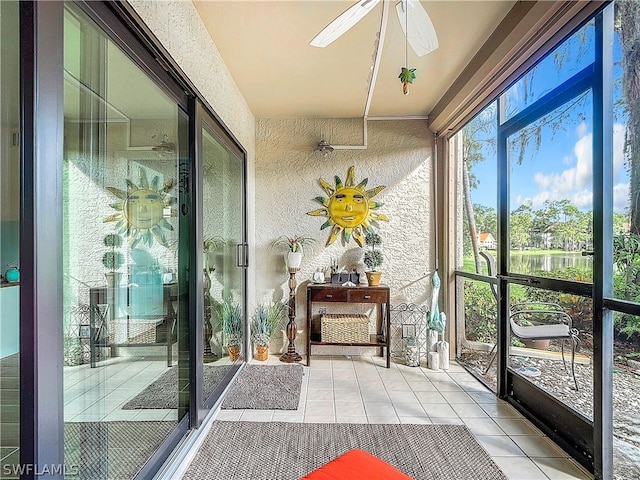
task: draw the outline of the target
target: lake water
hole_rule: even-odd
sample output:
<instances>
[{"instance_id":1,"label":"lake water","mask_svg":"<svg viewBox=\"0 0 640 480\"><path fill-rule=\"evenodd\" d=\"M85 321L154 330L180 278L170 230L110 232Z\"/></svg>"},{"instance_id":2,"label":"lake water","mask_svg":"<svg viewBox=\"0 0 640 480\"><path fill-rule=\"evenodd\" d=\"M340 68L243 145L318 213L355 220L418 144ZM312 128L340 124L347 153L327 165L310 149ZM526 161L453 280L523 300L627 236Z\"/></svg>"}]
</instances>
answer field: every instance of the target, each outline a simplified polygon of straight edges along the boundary
<instances>
[{"instance_id":1,"label":"lake water","mask_svg":"<svg viewBox=\"0 0 640 480\"><path fill-rule=\"evenodd\" d=\"M587 256L582 256L580 252L570 252L559 254L520 254L516 252L511 252L511 262L510 271L514 273L529 274L533 274L537 271L554 272L552 271L563 270L570 267L575 268L584 269L591 272L593 267L593 257Z\"/></svg>"}]
</instances>

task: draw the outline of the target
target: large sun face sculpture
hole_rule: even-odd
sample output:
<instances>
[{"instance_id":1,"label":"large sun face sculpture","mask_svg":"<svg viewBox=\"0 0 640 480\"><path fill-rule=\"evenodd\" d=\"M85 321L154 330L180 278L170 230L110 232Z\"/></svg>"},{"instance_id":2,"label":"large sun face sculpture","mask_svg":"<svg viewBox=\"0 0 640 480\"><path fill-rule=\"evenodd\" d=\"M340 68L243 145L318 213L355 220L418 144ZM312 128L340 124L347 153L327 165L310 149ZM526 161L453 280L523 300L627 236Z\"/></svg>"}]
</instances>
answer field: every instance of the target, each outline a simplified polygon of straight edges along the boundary
<instances>
[{"instance_id":1,"label":"large sun face sculpture","mask_svg":"<svg viewBox=\"0 0 640 480\"><path fill-rule=\"evenodd\" d=\"M153 244L154 239L160 244L167 248L168 244L163 229L173 231L173 226L164 218L166 209L176 204L177 198L167 195L174 185L174 180L169 180L160 187L159 182L159 177L155 176L149 184L145 169L140 168L139 186L127 179L127 192L113 187L106 188L120 200L109 205L119 211L105 218L103 222L117 222L115 226L119 233L129 237L129 246L134 249L140 242L149 246ZM174 210L170 208L169 216L178 216Z\"/></svg>"},{"instance_id":2,"label":"large sun face sculpture","mask_svg":"<svg viewBox=\"0 0 640 480\"><path fill-rule=\"evenodd\" d=\"M365 243L365 233L374 231L371 222L382 221L388 221L388 217L375 211L383 203L371 200L387 186L379 186L369 190L365 190L368 179L363 180L355 186L355 178L354 167L350 166L345 183L339 177L335 175L335 187L331 186L320 177L319 182L329 197L316 197L315 200L322 204L323 208L308 212L308 215L329 217L327 221L320 228L332 227L330 235L326 245L332 244L342 233L343 243L347 244L352 236L361 248Z\"/></svg>"}]
</instances>

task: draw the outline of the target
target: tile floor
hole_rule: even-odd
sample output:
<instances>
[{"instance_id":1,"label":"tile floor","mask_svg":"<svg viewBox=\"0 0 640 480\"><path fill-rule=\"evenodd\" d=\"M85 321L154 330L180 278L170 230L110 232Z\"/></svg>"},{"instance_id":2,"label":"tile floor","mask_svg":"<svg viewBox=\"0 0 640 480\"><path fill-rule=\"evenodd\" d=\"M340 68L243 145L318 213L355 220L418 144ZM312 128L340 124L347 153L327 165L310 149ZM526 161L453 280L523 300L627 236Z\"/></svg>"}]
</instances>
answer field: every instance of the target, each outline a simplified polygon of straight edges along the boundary
<instances>
[{"instance_id":1,"label":"tile floor","mask_svg":"<svg viewBox=\"0 0 640 480\"><path fill-rule=\"evenodd\" d=\"M448 372L427 370L421 367L414 368L392 362L390 369L384 368L384 360L380 357L348 356L313 356L311 366L305 368L300 402L297 411L249 410L219 410L214 417L220 420L355 423L372 423L465 424L508 477L515 480L542 479L588 479L593 477L574 461L562 450L509 405L498 399L459 365L452 363ZM283 365L273 354L267 362L252 362Z\"/></svg>"},{"instance_id":2,"label":"tile floor","mask_svg":"<svg viewBox=\"0 0 640 480\"><path fill-rule=\"evenodd\" d=\"M95 369L85 365L64 368L64 422L120 421L145 421L160 420L173 421L177 420L177 409L160 409L122 410L122 406L167 370L166 359L159 357L116 357L99 363Z\"/></svg>"},{"instance_id":3,"label":"tile floor","mask_svg":"<svg viewBox=\"0 0 640 480\"><path fill-rule=\"evenodd\" d=\"M300 403L296 411L246 410L219 410L214 417L221 420L310 422L379 423L448 423L465 424L510 479L588 479L593 477L509 405L498 399L459 365L452 363L448 372L414 368L392 362L390 369L384 368L384 359L380 357L354 356L313 356L311 367L305 367ZM177 410L122 410L122 405L168 369L162 358L114 358L94 369L86 367L65 367L65 421L177 420ZM253 362L283 365L275 354L266 362Z\"/></svg>"}]
</instances>

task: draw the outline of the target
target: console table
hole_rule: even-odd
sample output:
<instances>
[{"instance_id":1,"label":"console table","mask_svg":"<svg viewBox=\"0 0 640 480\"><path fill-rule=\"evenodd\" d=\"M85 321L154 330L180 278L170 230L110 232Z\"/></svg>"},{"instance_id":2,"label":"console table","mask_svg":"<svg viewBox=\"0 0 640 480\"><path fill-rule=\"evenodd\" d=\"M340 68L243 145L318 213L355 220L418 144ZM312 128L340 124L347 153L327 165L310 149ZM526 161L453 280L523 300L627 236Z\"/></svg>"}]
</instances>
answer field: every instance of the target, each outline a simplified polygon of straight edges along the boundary
<instances>
[{"instance_id":1,"label":"console table","mask_svg":"<svg viewBox=\"0 0 640 480\"><path fill-rule=\"evenodd\" d=\"M310 365L311 345L367 346L372 347L381 347L381 357L386 347L386 367L390 369L390 292L389 287L382 285L373 287L365 286L345 287L333 284L308 284L307 289L307 366ZM313 303L321 303L328 302L360 304L376 304L378 308L378 316L376 333L370 335L370 341L362 343L349 343L323 342L319 332L312 330Z\"/></svg>"},{"instance_id":2,"label":"console table","mask_svg":"<svg viewBox=\"0 0 640 480\"><path fill-rule=\"evenodd\" d=\"M107 324L113 329L115 318L115 311L119 303L119 299L125 299L128 307L132 294L132 290L141 287L98 287L89 289L90 351L90 365L93 369L96 365L96 351L98 347L137 346L145 346L166 345L167 366L172 366L172 346L175 340L175 335L177 315L172 303L177 299L177 283L162 285L163 297L163 317L154 328L156 329L156 342L152 343L116 342L110 342L108 338L98 336L99 330ZM126 320L126 336L129 340L129 330L131 319L127 315ZM106 305L108 309L101 311L97 305ZM157 341L158 333L161 339Z\"/></svg>"}]
</instances>

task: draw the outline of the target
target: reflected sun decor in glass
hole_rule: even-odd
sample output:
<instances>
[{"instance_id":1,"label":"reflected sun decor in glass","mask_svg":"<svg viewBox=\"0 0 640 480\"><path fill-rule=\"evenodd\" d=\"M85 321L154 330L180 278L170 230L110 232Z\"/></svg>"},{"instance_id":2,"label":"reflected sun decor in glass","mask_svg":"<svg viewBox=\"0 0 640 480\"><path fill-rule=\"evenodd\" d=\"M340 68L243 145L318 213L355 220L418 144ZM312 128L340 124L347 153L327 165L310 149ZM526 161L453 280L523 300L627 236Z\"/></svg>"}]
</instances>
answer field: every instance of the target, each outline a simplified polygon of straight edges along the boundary
<instances>
[{"instance_id":1,"label":"reflected sun decor in glass","mask_svg":"<svg viewBox=\"0 0 640 480\"><path fill-rule=\"evenodd\" d=\"M177 216L176 212L170 207L176 203L176 197L168 196L168 192L174 188L174 180L170 179L161 186L159 176L154 176L150 184L145 170L140 168L140 179L138 185L127 179L127 192L114 187L106 188L120 200L109 205L119 212L105 218L103 222L116 222L118 233L128 235L130 245L133 249L141 242L151 247L154 238L160 244L167 248L168 244L163 229L173 231L173 226L164 218L165 208L170 210L169 216Z\"/></svg>"}]
</instances>

